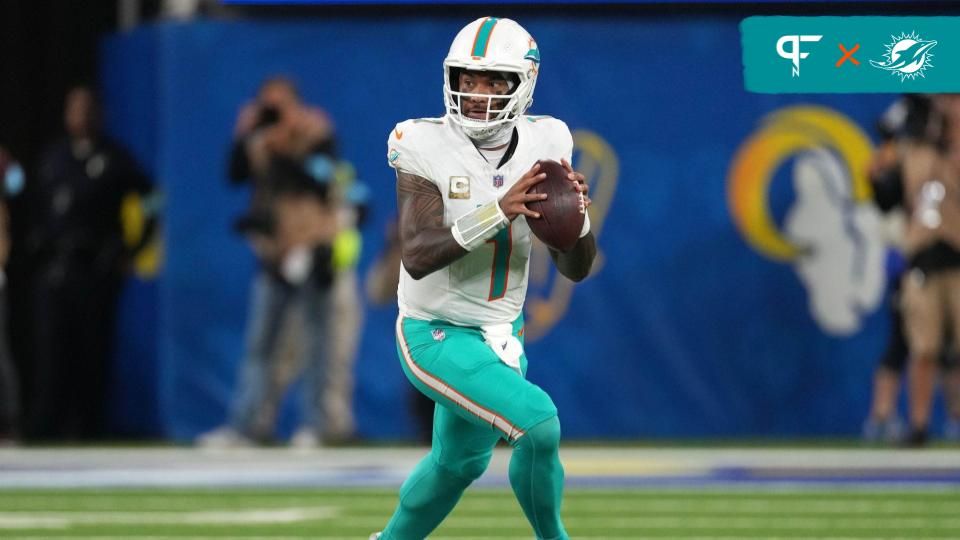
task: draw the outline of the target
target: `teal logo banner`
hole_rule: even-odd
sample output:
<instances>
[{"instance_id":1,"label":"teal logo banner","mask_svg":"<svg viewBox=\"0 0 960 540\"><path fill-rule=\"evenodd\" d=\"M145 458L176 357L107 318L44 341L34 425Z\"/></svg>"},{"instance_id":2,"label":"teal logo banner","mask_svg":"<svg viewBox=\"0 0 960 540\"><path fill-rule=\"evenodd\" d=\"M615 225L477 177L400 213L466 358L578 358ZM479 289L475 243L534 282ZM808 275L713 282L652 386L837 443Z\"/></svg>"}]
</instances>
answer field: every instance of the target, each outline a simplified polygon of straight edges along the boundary
<instances>
[{"instance_id":1,"label":"teal logo banner","mask_svg":"<svg viewBox=\"0 0 960 540\"><path fill-rule=\"evenodd\" d=\"M748 91L762 93L909 93L960 92L960 17L885 17L881 16L815 17L755 16L743 20L740 24L743 60L744 85Z\"/></svg>"}]
</instances>

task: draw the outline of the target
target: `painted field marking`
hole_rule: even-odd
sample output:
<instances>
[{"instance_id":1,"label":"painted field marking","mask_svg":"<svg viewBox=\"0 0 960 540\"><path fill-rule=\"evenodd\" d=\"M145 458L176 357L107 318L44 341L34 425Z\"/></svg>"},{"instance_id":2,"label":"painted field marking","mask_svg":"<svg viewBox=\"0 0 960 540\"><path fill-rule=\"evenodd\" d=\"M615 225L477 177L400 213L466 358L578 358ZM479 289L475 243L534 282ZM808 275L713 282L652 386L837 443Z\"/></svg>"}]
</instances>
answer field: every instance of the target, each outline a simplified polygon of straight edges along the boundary
<instances>
[{"instance_id":1,"label":"painted field marking","mask_svg":"<svg viewBox=\"0 0 960 540\"><path fill-rule=\"evenodd\" d=\"M338 516L341 511L336 507L308 507L303 508L217 510L182 512L92 512L88 511L58 512L0 512L0 529L65 529L78 525L246 525L296 523L307 521L332 519Z\"/></svg>"}]
</instances>

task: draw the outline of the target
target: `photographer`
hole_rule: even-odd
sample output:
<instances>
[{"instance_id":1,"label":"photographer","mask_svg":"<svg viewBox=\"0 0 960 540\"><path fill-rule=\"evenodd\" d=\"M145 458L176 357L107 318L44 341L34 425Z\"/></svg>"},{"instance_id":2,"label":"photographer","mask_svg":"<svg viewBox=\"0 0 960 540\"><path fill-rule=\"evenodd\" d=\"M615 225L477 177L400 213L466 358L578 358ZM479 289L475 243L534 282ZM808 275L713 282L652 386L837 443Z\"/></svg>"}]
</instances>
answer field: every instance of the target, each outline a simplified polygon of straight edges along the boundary
<instances>
[{"instance_id":1,"label":"photographer","mask_svg":"<svg viewBox=\"0 0 960 540\"><path fill-rule=\"evenodd\" d=\"M334 144L332 125L321 110L303 105L293 82L283 78L271 78L261 86L257 99L243 108L239 115L229 166L232 183L251 182L253 189L251 207L233 226L248 240L261 268L253 284L245 350L236 397L230 412L229 425L200 436L199 444L224 447L272 440L275 420L285 385L278 383L279 363L286 327L298 323L292 335L297 336L304 378L303 424L296 437L318 441L323 434L323 407L329 344L330 289L333 278L332 248L338 227L332 199Z\"/></svg>"}]
</instances>

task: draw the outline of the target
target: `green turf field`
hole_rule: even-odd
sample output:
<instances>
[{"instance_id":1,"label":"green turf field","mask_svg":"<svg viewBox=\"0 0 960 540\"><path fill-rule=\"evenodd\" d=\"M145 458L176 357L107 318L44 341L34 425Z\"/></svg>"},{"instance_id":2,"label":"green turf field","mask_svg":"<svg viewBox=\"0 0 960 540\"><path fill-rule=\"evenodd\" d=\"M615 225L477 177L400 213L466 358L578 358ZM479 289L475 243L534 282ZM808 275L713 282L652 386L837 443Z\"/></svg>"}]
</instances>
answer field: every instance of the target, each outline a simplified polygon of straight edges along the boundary
<instances>
[{"instance_id":1,"label":"green turf field","mask_svg":"<svg viewBox=\"0 0 960 540\"><path fill-rule=\"evenodd\" d=\"M625 490L568 489L564 515L570 535L576 539L648 538L717 539L773 538L842 540L851 539L960 539L960 491L842 489L832 491L788 490L643 489ZM394 490L343 489L279 490L161 490L39 490L0 490L0 538L171 539L235 538L240 539L366 539L369 533L383 527L395 502ZM431 539L507 538L528 540L533 537L508 489L473 489Z\"/></svg>"}]
</instances>

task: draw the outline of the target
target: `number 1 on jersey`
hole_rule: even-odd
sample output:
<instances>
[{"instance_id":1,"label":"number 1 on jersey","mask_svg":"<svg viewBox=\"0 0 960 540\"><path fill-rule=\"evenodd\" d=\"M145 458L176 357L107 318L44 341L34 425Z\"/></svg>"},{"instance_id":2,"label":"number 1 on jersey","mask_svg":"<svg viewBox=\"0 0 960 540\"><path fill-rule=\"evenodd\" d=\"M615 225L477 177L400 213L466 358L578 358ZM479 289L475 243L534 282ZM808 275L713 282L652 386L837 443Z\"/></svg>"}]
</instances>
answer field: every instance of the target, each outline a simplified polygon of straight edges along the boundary
<instances>
[{"instance_id":1,"label":"number 1 on jersey","mask_svg":"<svg viewBox=\"0 0 960 540\"><path fill-rule=\"evenodd\" d=\"M490 287L488 301L492 301L501 299L505 296L507 289L509 274L509 260L512 254L512 224L506 228L502 230L494 237L486 242L493 244L494 251L491 274Z\"/></svg>"}]
</instances>

